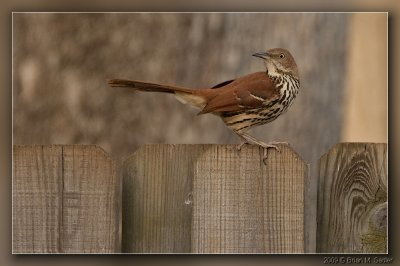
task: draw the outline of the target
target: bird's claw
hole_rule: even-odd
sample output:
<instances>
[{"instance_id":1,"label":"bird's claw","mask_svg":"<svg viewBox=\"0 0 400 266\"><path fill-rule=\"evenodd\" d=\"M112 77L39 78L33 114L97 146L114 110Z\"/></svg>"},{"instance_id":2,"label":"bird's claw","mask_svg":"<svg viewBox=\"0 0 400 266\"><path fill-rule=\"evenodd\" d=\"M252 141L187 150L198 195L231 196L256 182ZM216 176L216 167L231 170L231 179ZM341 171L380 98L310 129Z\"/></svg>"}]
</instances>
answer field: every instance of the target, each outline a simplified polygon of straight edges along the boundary
<instances>
[{"instance_id":1,"label":"bird's claw","mask_svg":"<svg viewBox=\"0 0 400 266\"><path fill-rule=\"evenodd\" d=\"M269 143L267 144L266 144L262 146L263 150L263 156L262 160L265 165L267 164L266 161L268 158L268 149L271 148L275 149L279 154L280 152L280 151L279 147L273 144Z\"/></svg>"},{"instance_id":2,"label":"bird's claw","mask_svg":"<svg viewBox=\"0 0 400 266\"><path fill-rule=\"evenodd\" d=\"M262 145L259 146L263 149L263 155L262 160L265 165L267 164L266 161L268 158L268 149L273 148L271 149L275 149L279 154L281 152L278 146L274 145L277 144L283 144L281 143L276 143L274 142L273 144L269 143L267 144L265 143ZM245 141L237 145L236 149L239 151L241 151L242 147L247 144L251 144L250 143Z\"/></svg>"},{"instance_id":3,"label":"bird's claw","mask_svg":"<svg viewBox=\"0 0 400 266\"><path fill-rule=\"evenodd\" d=\"M268 145L274 145L272 146L279 145L284 145L289 146L291 145L287 142L273 141L271 142L269 142Z\"/></svg>"},{"instance_id":4,"label":"bird's claw","mask_svg":"<svg viewBox=\"0 0 400 266\"><path fill-rule=\"evenodd\" d=\"M235 132L242 138L243 142L236 147L239 152L245 144L253 144L257 145L263 149L263 153L262 160L265 164L268 157L268 149L271 148L275 149L279 154L280 152L280 148L276 145L289 145L289 143L287 142L280 142L274 141L267 143L261 141L247 134L243 133L239 133Z\"/></svg>"},{"instance_id":5,"label":"bird's claw","mask_svg":"<svg viewBox=\"0 0 400 266\"><path fill-rule=\"evenodd\" d=\"M241 151L242 147L246 144L250 144L249 143L245 141L243 142L238 145L237 145L236 149L239 151Z\"/></svg>"}]
</instances>

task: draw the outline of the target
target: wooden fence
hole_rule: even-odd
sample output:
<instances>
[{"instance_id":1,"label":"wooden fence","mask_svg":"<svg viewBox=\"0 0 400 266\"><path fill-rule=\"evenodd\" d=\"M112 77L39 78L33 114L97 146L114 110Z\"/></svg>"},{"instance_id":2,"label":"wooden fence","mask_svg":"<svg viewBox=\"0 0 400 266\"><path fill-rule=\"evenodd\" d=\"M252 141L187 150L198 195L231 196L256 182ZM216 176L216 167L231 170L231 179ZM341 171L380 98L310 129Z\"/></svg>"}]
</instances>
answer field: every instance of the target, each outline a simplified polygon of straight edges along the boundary
<instances>
[{"instance_id":1,"label":"wooden fence","mask_svg":"<svg viewBox=\"0 0 400 266\"><path fill-rule=\"evenodd\" d=\"M118 164L99 147L91 145L32 145L26 146L14 146L13 183L13 253L252 253L305 253L304 233L306 185L310 177L309 167L296 152L286 146L280 146L281 152L270 150L266 165L261 161L262 151L256 146L246 146L238 152L235 145L145 145L132 155L117 169ZM337 145L320 158L317 221L317 252L387 253L387 144L345 143Z\"/></svg>"}]
</instances>

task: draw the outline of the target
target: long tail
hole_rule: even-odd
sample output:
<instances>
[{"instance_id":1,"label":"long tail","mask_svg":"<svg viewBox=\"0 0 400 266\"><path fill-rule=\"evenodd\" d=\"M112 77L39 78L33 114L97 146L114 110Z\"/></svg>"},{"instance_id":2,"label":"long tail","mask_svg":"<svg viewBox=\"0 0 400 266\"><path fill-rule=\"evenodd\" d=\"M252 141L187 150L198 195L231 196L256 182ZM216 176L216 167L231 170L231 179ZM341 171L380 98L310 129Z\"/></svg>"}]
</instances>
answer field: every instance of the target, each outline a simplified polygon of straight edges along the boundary
<instances>
[{"instance_id":1,"label":"long tail","mask_svg":"<svg viewBox=\"0 0 400 266\"><path fill-rule=\"evenodd\" d=\"M183 88L179 87L166 85L151 83L139 81L122 79L112 79L108 81L108 84L113 87L124 87L137 89L142 91L155 92L173 93L178 92L193 93L193 90L187 88Z\"/></svg>"},{"instance_id":2,"label":"long tail","mask_svg":"<svg viewBox=\"0 0 400 266\"><path fill-rule=\"evenodd\" d=\"M136 89L140 91L153 92L157 92L170 93L175 94L176 98L180 101L184 103L188 103L195 106L199 108L203 108L206 103L206 98L200 94L200 90L197 90L173 86L158 84L139 81L134 80L118 79L112 79L107 82L112 87L123 87Z\"/></svg>"}]
</instances>

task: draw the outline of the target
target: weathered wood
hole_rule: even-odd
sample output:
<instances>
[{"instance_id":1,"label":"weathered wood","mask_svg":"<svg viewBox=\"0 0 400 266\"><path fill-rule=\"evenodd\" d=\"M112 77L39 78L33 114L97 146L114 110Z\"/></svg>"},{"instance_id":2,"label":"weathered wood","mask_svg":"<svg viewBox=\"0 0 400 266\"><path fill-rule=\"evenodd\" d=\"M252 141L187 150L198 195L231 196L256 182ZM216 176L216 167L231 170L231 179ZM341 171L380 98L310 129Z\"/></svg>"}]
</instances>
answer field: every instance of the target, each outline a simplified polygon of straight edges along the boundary
<instances>
[{"instance_id":1,"label":"weathered wood","mask_svg":"<svg viewBox=\"0 0 400 266\"><path fill-rule=\"evenodd\" d=\"M338 253L387 253L387 144L357 143L344 143L333 146L320 160L319 180L317 251L325 253L331 252Z\"/></svg>"},{"instance_id":2,"label":"weathered wood","mask_svg":"<svg viewBox=\"0 0 400 266\"><path fill-rule=\"evenodd\" d=\"M194 173L193 162L198 153L203 149L203 145L144 145L125 161L123 169L123 215L122 226L123 230L122 247L123 252L144 253L185 253L190 252L191 244L191 218L192 206L191 202L192 182Z\"/></svg>"},{"instance_id":3,"label":"weathered wood","mask_svg":"<svg viewBox=\"0 0 400 266\"><path fill-rule=\"evenodd\" d=\"M289 147L281 146L281 153L270 150L266 166L261 162L262 152L258 147L246 146L239 152L234 145L145 145L125 162L124 175L123 208L124 212L123 227L123 252L183 252L206 253L278 253L304 252L304 185L308 170L307 165Z\"/></svg>"},{"instance_id":4,"label":"weathered wood","mask_svg":"<svg viewBox=\"0 0 400 266\"><path fill-rule=\"evenodd\" d=\"M308 173L307 166L297 154L290 148L286 146L279 146L282 152L278 153L274 150L270 150L266 166L261 162L262 152L259 147L249 147L238 152L235 145L212 145L197 160L193 192L194 212L193 210L192 248L193 252L210 253L304 253L304 183Z\"/></svg>"},{"instance_id":5,"label":"weathered wood","mask_svg":"<svg viewBox=\"0 0 400 266\"><path fill-rule=\"evenodd\" d=\"M13 185L13 253L106 253L119 251L119 210L120 206L119 191L120 184L116 174L116 164L101 148L90 145L31 145L27 146L14 146Z\"/></svg>"}]
</instances>

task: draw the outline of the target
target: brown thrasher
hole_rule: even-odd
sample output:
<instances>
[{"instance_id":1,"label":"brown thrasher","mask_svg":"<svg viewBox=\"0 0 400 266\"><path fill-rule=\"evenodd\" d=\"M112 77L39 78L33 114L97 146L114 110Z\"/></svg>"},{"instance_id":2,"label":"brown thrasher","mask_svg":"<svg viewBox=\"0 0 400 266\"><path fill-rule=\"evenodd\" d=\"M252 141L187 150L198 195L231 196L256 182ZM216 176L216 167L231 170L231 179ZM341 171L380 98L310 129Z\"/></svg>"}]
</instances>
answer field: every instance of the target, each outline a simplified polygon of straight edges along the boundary
<instances>
[{"instance_id":1,"label":"brown thrasher","mask_svg":"<svg viewBox=\"0 0 400 266\"><path fill-rule=\"evenodd\" d=\"M293 57L287 50L280 48L274 48L265 52L252 54L264 60L266 72L258 72L221 83L211 88L192 89L181 87L157 84L133 80L117 79L113 79L109 80L109 84L114 87L127 87L143 91L170 93L174 94L179 101L190 104L201 109L199 114L212 113L220 116L226 125L245 141L237 147L240 149L244 143L255 144L264 148L264 163L267 156L267 148L273 148L279 151L277 144L283 143L288 144L285 142L275 142L265 143L247 134L246 131L253 126L269 123L285 112L292 103L298 92L300 84L297 66Z\"/></svg>"}]
</instances>

